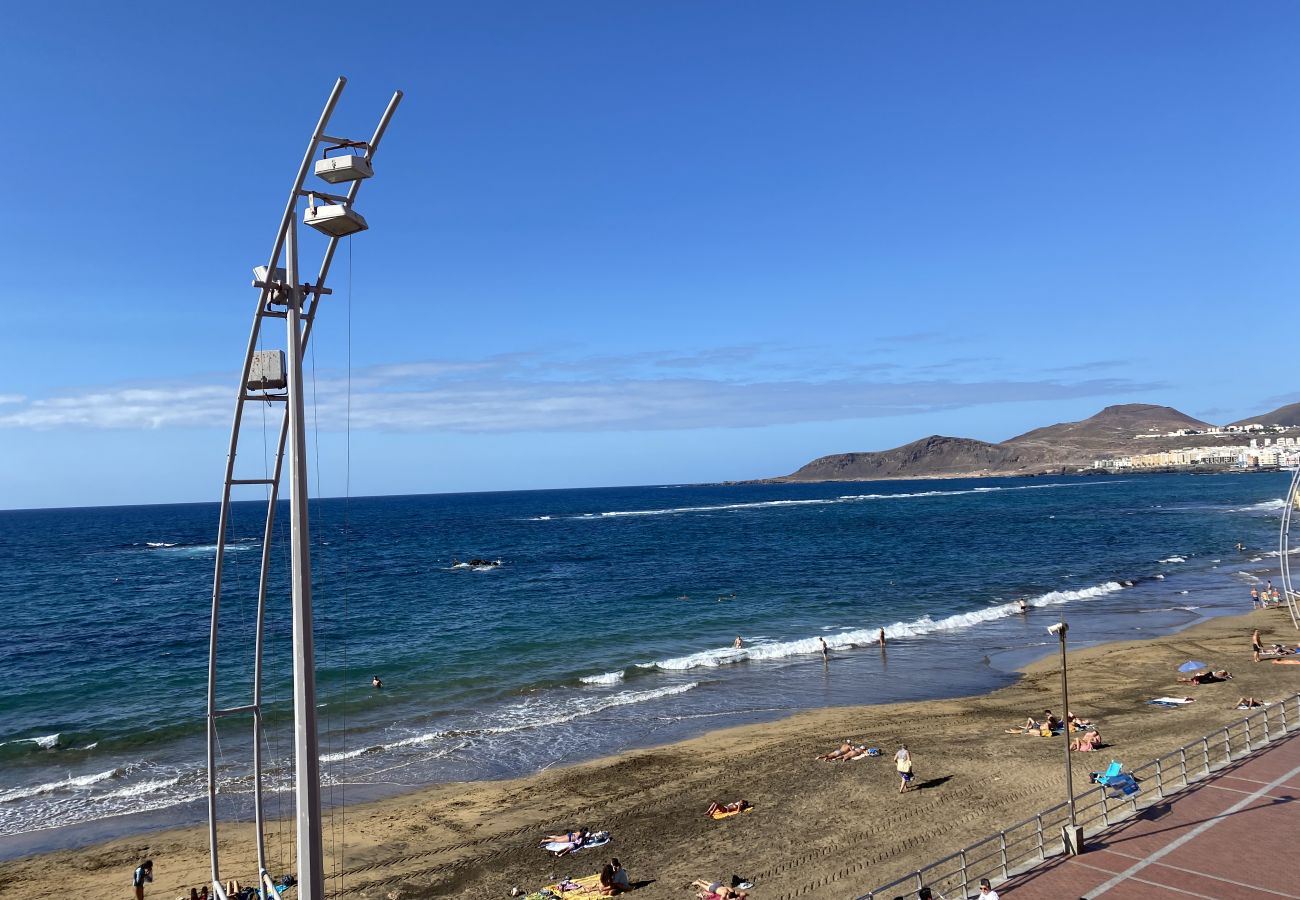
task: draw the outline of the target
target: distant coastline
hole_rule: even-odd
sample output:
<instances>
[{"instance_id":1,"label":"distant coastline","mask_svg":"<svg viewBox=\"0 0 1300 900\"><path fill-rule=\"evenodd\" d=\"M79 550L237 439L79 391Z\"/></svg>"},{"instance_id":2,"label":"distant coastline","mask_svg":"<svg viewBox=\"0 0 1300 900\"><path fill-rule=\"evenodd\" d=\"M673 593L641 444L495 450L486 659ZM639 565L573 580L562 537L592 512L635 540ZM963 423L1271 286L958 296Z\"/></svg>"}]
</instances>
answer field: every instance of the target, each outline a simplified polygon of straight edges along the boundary
<instances>
[{"instance_id":1,"label":"distant coastline","mask_svg":"<svg viewBox=\"0 0 1300 900\"><path fill-rule=\"evenodd\" d=\"M839 453L818 457L791 473L732 483L760 484L1100 474L1169 473L1223 473L1279 470L1300 466L1300 403L1245 420L1217 427L1168 407L1145 404L1109 406L1088 419L1042 427L997 443L935 434L889 450Z\"/></svg>"}]
</instances>

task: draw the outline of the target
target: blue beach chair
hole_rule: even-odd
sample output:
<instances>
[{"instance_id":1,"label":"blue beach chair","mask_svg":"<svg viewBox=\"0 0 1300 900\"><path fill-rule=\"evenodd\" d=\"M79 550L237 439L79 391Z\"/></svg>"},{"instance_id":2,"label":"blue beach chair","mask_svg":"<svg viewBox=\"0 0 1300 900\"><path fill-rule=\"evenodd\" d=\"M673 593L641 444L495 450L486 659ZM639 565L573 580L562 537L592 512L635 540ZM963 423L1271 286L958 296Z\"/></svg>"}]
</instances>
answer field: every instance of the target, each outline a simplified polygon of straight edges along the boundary
<instances>
[{"instance_id":1,"label":"blue beach chair","mask_svg":"<svg viewBox=\"0 0 1300 900\"><path fill-rule=\"evenodd\" d=\"M1140 790L1139 784L1131 774L1122 771L1122 764L1118 761L1112 761L1104 773L1094 774L1095 782L1102 785L1108 789L1108 796L1115 798L1130 795Z\"/></svg>"}]
</instances>

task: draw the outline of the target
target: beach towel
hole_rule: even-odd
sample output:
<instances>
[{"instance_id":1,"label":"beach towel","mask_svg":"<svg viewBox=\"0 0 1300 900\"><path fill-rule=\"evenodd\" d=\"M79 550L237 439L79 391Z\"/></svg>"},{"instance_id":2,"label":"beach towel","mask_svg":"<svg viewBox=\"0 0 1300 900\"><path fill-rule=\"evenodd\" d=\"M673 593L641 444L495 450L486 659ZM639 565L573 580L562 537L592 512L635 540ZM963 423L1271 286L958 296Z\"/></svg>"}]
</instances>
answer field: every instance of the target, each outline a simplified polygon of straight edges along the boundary
<instances>
[{"instance_id":1,"label":"beach towel","mask_svg":"<svg viewBox=\"0 0 1300 900\"><path fill-rule=\"evenodd\" d=\"M754 806L752 804L747 806L742 810L734 810L730 811L716 810L710 814L713 819L718 820L728 818L737 815L741 812L749 812L753 810Z\"/></svg>"},{"instance_id":2,"label":"beach towel","mask_svg":"<svg viewBox=\"0 0 1300 900\"><path fill-rule=\"evenodd\" d=\"M1272 664L1289 665L1300 665L1300 658L1296 658L1295 655L1287 658L1280 658L1271 660Z\"/></svg>"},{"instance_id":3,"label":"beach towel","mask_svg":"<svg viewBox=\"0 0 1300 900\"><path fill-rule=\"evenodd\" d=\"M524 900L554 900L559 897L572 895L576 893L598 893L600 885L599 879L601 875L598 873L575 880L568 879L546 886L534 893L526 896Z\"/></svg>"},{"instance_id":4,"label":"beach towel","mask_svg":"<svg viewBox=\"0 0 1300 900\"><path fill-rule=\"evenodd\" d=\"M1195 698L1181 697L1162 697L1147 701L1148 704L1168 706L1179 706L1195 702Z\"/></svg>"},{"instance_id":5,"label":"beach towel","mask_svg":"<svg viewBox=\"0 0 1300 900\"><path fill-rule=\"evenodd\" d=\"M588 834L585 840L579 844L572 842L549 842L543 845L543 848L552 853L559 853L567 851L571 853L576 853L583 849L601 846L610 842L611 837L608 831L600 831Z\"/></svg>"}]
</instances>

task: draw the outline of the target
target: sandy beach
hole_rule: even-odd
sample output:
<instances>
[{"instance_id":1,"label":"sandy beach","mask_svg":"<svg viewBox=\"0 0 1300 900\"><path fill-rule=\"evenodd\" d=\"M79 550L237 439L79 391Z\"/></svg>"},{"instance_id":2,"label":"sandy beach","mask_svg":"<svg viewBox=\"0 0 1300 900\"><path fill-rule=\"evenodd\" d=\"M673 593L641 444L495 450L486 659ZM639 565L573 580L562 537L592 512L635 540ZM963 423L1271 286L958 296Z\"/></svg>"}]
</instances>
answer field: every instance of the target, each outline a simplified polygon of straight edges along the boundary
<instances>
[{"instance_id":1,"label":"sandy beach","mask_svg":"<svg viewBox=\"0 0 1300 900\"><path fill-rule=\"evenodd\" d=\"M531 892L557 877L590 875L612 856L619 856L644 898L691 896L690 881L740 875L754 882L754 898L848 898L1057 802L1064 796L1060 740L1006 734L1004 729L1048 707L1060 711L1056 655L1027 667L1020 682L987 695L931 702L808 711L777 722L722 730L674 745L645 749L516 780L442 785L348 809L333 837L347 841L331 891L358 898L504 897L514 885ZM1250 629L1260 627L1266 640L1294 644L1297 638L1284 609L1270 609L1210 620L1175 635L1071 651L1071 703L1076 713L1096 722L1109 747L1074 757L1076 786L1114 757L1134 766L1243 715L1233 707L1242 694L1270 701L1300 691L1300 667L1251 663ZM128 897L130 871L145 856L155 859L155 881L145 896L172 900L207 879L206 829L192 827L140 835L78 850L32 856L0 864L0 897L42 897L54 883L67 896ZM536 847L539 835L582 825L611 831L612 843L558 860ZM223 875L252 876L251 825L235 825L223 850ZM1229 669L1237 676L1229 682L1202 686L1178 685L1176 667L1191 658ZM834 764L814 759L847 738L883 749L882 757ZM918 789L899 796L891 755L904 742L915 758ZM754 810L718 822L703 815L710 802L742 799L752 802ZM1193 696L1198 701L1180 709L1154 708L1143 701L1169 694ZM277 860L282 849L273 836L269 852Z\"/></svg>"}]
</instances>

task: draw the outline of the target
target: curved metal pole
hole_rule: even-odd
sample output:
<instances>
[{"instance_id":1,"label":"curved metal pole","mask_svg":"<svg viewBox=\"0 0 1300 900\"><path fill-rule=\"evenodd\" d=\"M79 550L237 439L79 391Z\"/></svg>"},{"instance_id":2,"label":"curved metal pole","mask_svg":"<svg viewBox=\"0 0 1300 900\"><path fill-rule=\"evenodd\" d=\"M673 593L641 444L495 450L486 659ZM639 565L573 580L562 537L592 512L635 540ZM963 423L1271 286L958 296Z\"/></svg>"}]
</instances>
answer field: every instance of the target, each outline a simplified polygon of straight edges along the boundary
<instances>
[{"instance_id":1,"label":"curved metal pole","mask_svg":"<svg viewBox=\"0 0 1300 900\"><path fill-rule=\"evenodd\" d=\"M273 293L270 283L261 288L241 373L226 468L219 525L217 556L214 572L213 601L210 641L208 708L208 806L213 885L218 897L223 896L217 852L216 821L216 665L221 585L235 463L249 375L260 336L260 328ZM254 797L258 863L264 881L270 878L266 863L263 814L262 749L264 731L261 708L266 607L270 561L270 549L287 440L291 432L291 411L287 403L282 419L264 529L261 568L259 577L253 687ZM273 247L267 269L273 272L295 229L298 199L304 195L303 185L319 143L326 139L325 130L347 79L340 77L332 90L299 169ZM310 339L316 312L339 239L333 236L328 242L313 291L301 292L296 272L288 281L300 301L292 305L298 312L298 359ZM366 149L366 158L372 158L403 95L399 90L393 94ZM348 206L354 201L361 184L353 181L346 195ZM305 482L301 493L305 517ZM309 773L309 780L318 784L319 779ZM310 642L310 624L305 637ZM299 771L311 768L300 764ZM305 559L306 547L300 548Z\"/></svg>"},{"instance_id":2,"label":"curved metal pole","mask_svg":"<svg viewBox=\"0 0 1300 900\"><path fill-rule=\"evenodd\" d=\"M1300 612L1297 608L1297 596L1291 576L1291 565L1289 539L1289 533L1293 518L1297 499L1300 495L1300 466L1298 466L1293 475L1285 500L1279 535L1279 561L1283 592L1294 627L1300 630Z\"/></svg>"},{"instance_id":3,"label":"curved metal pole","mask_svg":"<svg viewBox=\"0 0 1300 900\"><path fill-rule=\"evenodd\" d=\"M218 530L214 571L210 628L207 698L207 782L211 878L215 890L222 895L218 851L216 803L216 688L221 588L229 517L230 497L248 379L260 331L261 322L270 293L270 286L264 286L259 293L258 302L240 376L226 463ZM346 78L340 77L335 83L319 119L290 193L270 258L269 269L273 272L282 249L286 233L296 209L298 197L316 148L346 83ZM254 691L260 693L260 679ZM260 713L255 716L255 722L260 722Z\"/></svg>"}]
</instances>

